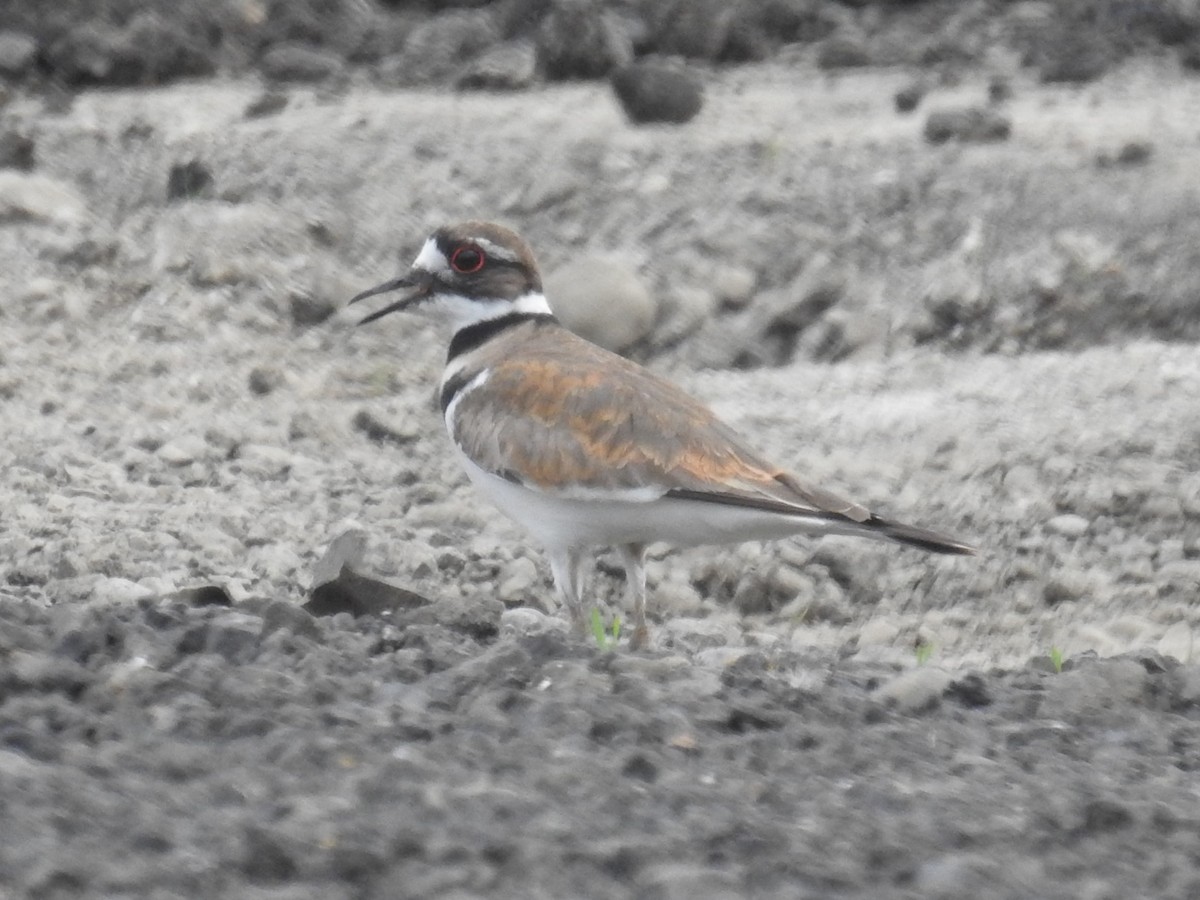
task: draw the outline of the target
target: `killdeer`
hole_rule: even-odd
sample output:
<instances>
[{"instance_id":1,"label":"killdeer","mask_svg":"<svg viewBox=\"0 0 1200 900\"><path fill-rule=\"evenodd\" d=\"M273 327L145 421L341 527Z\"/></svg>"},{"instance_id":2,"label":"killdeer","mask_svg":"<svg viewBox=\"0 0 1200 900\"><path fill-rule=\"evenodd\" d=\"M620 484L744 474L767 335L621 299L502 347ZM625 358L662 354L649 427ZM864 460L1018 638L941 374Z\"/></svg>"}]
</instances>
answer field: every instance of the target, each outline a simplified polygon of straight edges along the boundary
<instances>
[{"instance_id":1,"label":"killdeer","mask_svg":"<svg viewBox=\"0 0 1200 900\"><path fill-rule=\"evenodd\" d=\"M609 545L620 552L635 626L631 642L635 648L646 644L644 550L653 541L685 546L775 539L801 534L857 535L947 554L973 554L973 547L952 537L878 517L859 504L803 480L764 459L703 404L648 369L580 338L560 325L543 293L538 267L528 244L512 231L492 223L471 221L435 230L405 274L353 297L351 304L382 293L402 292L401 298L363 318L360 325L408 308L428 309L454 327L439 391L440 404L452 443L471 482L546 548L556 589L578 632L583 632L584 552Z\"/></svg>"}]
</instances>

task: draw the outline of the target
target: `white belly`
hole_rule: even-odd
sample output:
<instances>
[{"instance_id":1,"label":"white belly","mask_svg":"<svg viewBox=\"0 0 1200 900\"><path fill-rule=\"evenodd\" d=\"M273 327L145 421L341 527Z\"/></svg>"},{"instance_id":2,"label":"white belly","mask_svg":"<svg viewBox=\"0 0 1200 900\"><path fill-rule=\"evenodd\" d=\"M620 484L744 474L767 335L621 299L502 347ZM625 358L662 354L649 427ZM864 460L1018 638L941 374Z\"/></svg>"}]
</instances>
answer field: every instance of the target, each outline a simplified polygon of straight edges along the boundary
<instances>
[{"instance_id":1,"label":"white belly","mask_svg":"<svg viewBox=\"0 0 1200 900\"><path fill-rule=\"evenodd\" d=\"M488 473L460 453L463 466L474 485L510 518L528 530L545 548L558 549L663 542L680 547L774 539L801 534L862 533L852 528L843 528L832 523L718 503L665 497L641 499L568 498L532 490Z\"/></svg>"}]
</instances>

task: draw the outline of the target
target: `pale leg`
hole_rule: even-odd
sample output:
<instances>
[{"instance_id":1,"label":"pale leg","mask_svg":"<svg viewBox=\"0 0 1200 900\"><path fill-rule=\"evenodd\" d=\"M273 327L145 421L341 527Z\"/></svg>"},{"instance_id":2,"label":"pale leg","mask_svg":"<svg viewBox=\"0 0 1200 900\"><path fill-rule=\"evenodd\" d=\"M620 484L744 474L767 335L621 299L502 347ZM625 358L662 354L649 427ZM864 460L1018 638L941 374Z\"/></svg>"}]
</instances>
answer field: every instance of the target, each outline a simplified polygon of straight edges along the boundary
<instances>
[{"instance_id":1,"label":"pale leg","mask_svg":"<svg viewBox=\"0 0 1200 900\"><path fill-rule=\"evenodd\" d=\"M580 596L582 587L581 558L580 551L572 548L548 553L552 574L560 601L568 610L572 624L572 628L576 636L582 637L587 633Z\"/></svg>"},{"instance_id":2,"label":"pale leg","mask_svg":"<svg viewBox=\"0 0 1200 900\"><path fill-rule=\"evenodd\" d=\"M628 544L617 547L625 570L626 580L626 590L632 606L634 621L634 630L630 640L630 647L635 650L644 648L647 644L649 637L646 619L646 579L644 565L645 546L640 544Z\"/></svg>"}]
</instances>

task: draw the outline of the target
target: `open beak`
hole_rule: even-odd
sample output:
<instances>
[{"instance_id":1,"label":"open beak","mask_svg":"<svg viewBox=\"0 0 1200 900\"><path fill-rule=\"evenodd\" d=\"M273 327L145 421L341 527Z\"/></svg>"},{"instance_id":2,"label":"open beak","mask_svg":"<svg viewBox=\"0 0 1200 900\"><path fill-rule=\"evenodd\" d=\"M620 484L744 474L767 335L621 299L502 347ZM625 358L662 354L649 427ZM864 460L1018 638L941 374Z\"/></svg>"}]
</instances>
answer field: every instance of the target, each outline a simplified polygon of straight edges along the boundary
<instances>
[{"instance_id":1,"label":"open beak","mask_svg":"<svg viewBox=\"0 0 1200 900\"><path fill-rule=\"evenodd\" d=\"M433 286L430 274L414 269L397 278L357 294L349 302L353 304L369 297L399 290L409 291L404 297L368 315L359 321L359 325L367 324L393 312L402 310L431 296Z\"/></svg>"}]
</instances>

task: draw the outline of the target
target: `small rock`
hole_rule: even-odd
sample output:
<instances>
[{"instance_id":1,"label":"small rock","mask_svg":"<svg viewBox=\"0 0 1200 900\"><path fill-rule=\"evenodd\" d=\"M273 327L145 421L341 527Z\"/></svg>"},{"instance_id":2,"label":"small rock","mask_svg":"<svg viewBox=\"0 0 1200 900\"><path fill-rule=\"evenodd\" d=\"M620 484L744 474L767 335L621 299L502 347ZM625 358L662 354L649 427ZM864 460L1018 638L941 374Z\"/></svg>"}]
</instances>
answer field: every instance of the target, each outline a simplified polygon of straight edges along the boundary
<instances>
[{"instance_id":1,"label":"small rock","mask_svg":"<svg viewBox=\"0 0 1200 900\"><path fill-rule=\"evenodd\" d=\"M1176 622L1167 629L1157 644L1157 649L1163 656L1173 658L1187 664L1193 662L1195 642L1193 631L1190 625L1186 622Z\"/></svg>"},{"instance_id":2,"label":"small rock","mask_svg":"<svg viewBox=\"0 0 1200 900\"><path fill-rule=\"evenodd\" d=\"M502 37L495 12L489 9L452 9L437 14L417 23L404 39L402 51L382 60L379 66L379 76L386 82L404 85L429 84L452 78L462 71L464 63L495 47Z\"/></svg>"},{"instance_id":3,"label":"small rock","mask_svg":"<svg viewBox=\"0 0 1200 900\"><path fill-rule=\"evenodd\" d=\"M161 445L155 453L156 457L164 463L173 467L181 467L189 465L204 455L204 443L198 439L181 438L177 440L173 440Z\"/></svg>"},{"instance_id":4,"label":"small rock","mask_svg":"<svg viewBox=\"0 0 1200 900\"><path fill-rule=\"evenodd\" d=\"M718 302L727 308L740 309L746 306L752 299L757 285L757 275L748 268L731 265L718 267L712 277L712 290Z\"/></svg>"},{"instance_id":5,"label":"small rock","mask_svg":"<svg viewBox=\"0 0 1200 900\"><path fill-rule=\"evenodd\" d=\"M105 577L96 581L92 588L91 599L96 602L118 604L129 604L152 597L154 592L146 587L128 579L117 577Z\"/></svg>"},{"instance_id":6,"label":"small rock","mask_svg":"<svg viewBox=\"0 0 1200 900\"><path fill-rule=\"evenodd\" d=\"M1010 82L1005 78L997 76L989 80L988 87L988 97L989 103L996 105L1001 104L1011 99L1013 92Z\"/></svg>"},{"instance_id":7,"label":"small rock","mask_svg":"<svg viewBox=\"0 0 1200 900\"><path fill-rule=\"evenodd\" d=\"M737 24L747 19L758 4L731 3L727 0L675 0L656 4L662 10L656 22L655 46L663 54L716 62L723 55Z\"/></svg>"},{"instance_id":8,"label":"small rock","mask_svg":"<svg viewBox=\"0 0 1200 900\"><path fill-rule=\"evenodd\" d=\"M1126 806L1110 799L1096 799L1086 803L1082 812L1082 822L1077 832L1087 835L1112 832L1122 830L1134 823L1133 815Z\"/></svg>"},{"instance_id":9,"label":"small rock","mask_svg":"<svg viewBox=\"0 0 1200 900\"><path fill-rule=\"evenodd\" d=\"M420 436L414 427L408 427L397 424L385 422L370 411L364 408L359 410L353 418L352 425L354 429L363 433L371 440L380 443L388 443L402 446L413 442Z\"/></svg>"},{"instance_id":10,"label":"small rock","mask_svg":"<svg viewBox=\"0 0 1200 900\"><path fill-rule=\"evenodd\" d=\"M461 90L522 90L531 86L536 78L537 60L535 49L530 42L522 41L494 47L468 64L454 84Z\"/></svg>"},{"instance_id":11,"label":"small rock","mask_svg":"<svg viewBox=\"0 0 1200 900\"><path fill-rule=\"evenodd\" d=\"M289 309L292 321L296 325L302 327L317 325L325 321L337 312L337 306L327 298L314 296L304 292L292 292L289 298Z\"/></svg>"},{"instance_id":12,"label":"small rock","mask_svg":"<svg viewBox=\"0 0 1200 900\"><path fill-rule=\"evenodd\" d=\"M1103 152L1096 157L1096 164L1099 168L1122 167L1131 167L1143 165L1149 162L1153 155L1154 147L1150 141L1131 141L1124 144L1114 156Z\"/></svg>"},{"instance_id":13,"label":"small rock","mask_svg":"<svg viewBox=\"0 0 1200 900\"><path fill-rule=\"evenodd\" d=\"M1083 536L1088 530L1090 526L1090 521L1082 516L1068 513L1056 516L1045 523L1044 528L1048 533L1062 536L1071 539L1077 539Z\"/></svg>"},{"instance_id":14,"label":"small rock","mask_svg":"<svg viewBox=\"0 0 1200 900\"><path fill-rule=\"evenodd\" d=\"M1008 117L993 109L978 107L967 107L958 109L939 110L929 113L924 128L924 137L929 143L939 144L954 140L966 143L983 143L1007 140L1011 134L1011 122Z\"/></svg>"},{"instance_id":15,"label":"small rock","mask_svg":"<svg viewBox=\"0 0 1200 900\"><path fill-rule=\"evenodd\" d=\"M921 712L935 707L940 703L942 695L950 686L953 680L949 673L936 667L926 665L907 671L879 687L874 695L880 700L894 705L903 712Z\"/></svg>"},{"instance_id":16,"label":"small rock","mask_svg":"<svg viewBox=\"0 0 1200 900\"><path fill-rule=\"evenodd\" d=\"M220 615L198 627L203 630L203 640L202 649L206 652L213 653L233 663L245 662L254 652L258 646L262 629L261 621L255 617L244 613L231 611ZM184 632L184 640L189 641L188 632ZM194 635L190 640L195 641Z\"/></svg>"},{"instance_id":17,"label":"small rock","mask_svg":"<svg viewBox=\"0 0 1200 900\"><path fill-rule=\"evenodd\" d=\"M520 557L504 564L498 579L499 587L496 595L507 606L522 604L526 605L537 599L531 596L540 580L537 565L528 557Z\"/></svg>"},{"instance_id":18,"label":"small rock","mask_svg":"<svg viewBox=\"0 0 1200 900\"><path fill-rule=\"evenodd\" d=\"M1039 74L1041 82L1052 83L1084 84L1099 79L1118 58L1106 36L1101 37L1101 30L1087 27L1071 27L1064 25L1057 34L1050 32L1044 35L1045 43L1039 62Z\"/></svg>"},{"instance_id":19,"label":"small rock","mask_svg":"<svg viewBox=\"0 0 1200 900\"><path fill-rule=\"evenodd\" d=\"M348 567L343 568L336 579L319 585L314 588L303 608L314 616L332 616L346 611L355 617L366 615L386 616L428 605L431 601L420 595L399 586L380 580L357 574Z\"/></svg>"},{"instance_id":20,"label":"small rock","mask_svg":"<svg viewBox=\"0 0 1200 900\"><path fill-rule=\"evenodd\" d=\"M315 641L321 640L321 632L313 615L294 603L282 600L271 600L261 612L262 622L260 638L281 630L286 631L300 637Z\"/></svg>"},{"instance_id":21,"label":"small rock","mask_svg":"<svg viewBox=\"0 0 1200 900\"><path fill-rule=\"evenodd\" d=\"M218 585L202 585L202 586L182 589L169 595L163 599L179 601L193 607L198 608L217 606L222 607L229 607L233 606L233 601L227 590L223 587Z\"/></svg>"},{"instance_id":22,"label":"small rock","mask_svg":"<svg viewBox=\"0 0 1200 900\"><path fill-rule=\"evenodd\" d=\"M976 708L990 705L993 701L984 677L976 673L970 673L963 677L955 680L946 688L945 696L955 700L967 707Z\"/></svg>"},{"instance_id":23,"label":"small rock","mask_svg":"<svg viewBox=\"0 0 1200 900\"><path fill-rule=\"evenodd\" d=\"M193 159L186 162L172 165L168 174L167 193L168 201L212 196L214 184L213 176L209 168L199 160Z\"/></svg>"},{"instance_id":24,"label":"small rock","mask_svg":"<svg viewBox=\"0 0 1200 900\"><path fill-rule=\"evenodd\" d=\"M611 78L612 88L630 121L639 124L658 122L683 123L695 118L703 104L703 92L699 80L689 72L677 67L655 62L637 62L617 70Z\"/></svg>"},{"instance_id":25,"label":"small rock","mask_svg":"<svg viewBox=\"0 0 1200 900\"><path fill-rule=\"evenodd\" d=\"M1070 569L1053 574L1043 587L1043 599L1047 606L1052 606L1065 602L1076 602L1088 596L1092 590L1091 580L1085 571L1074 569Z\"/></svg>"},{"instance_id":26,"label":"small rock","mask_svg":"<svg viewBox=\"0 0 1200 900\"><path fill-rule=\"evenodd\" d=\"M0 221L29 220L66 224L76 224L85 220L87 213L85 202L72 186L45 176L8 170L0 171Z\"/></svg>"},{"instance_id":27,"label":"small rock","mask_svg":"<svg viewBox=\"0 0 1200 900\"><path fill-rule=\"evenodd\" d=\"M499 625L501 634L522 635L535 634L550 630L562 632L568 628L566 621L557 616L548 614L528 606L521 606L505 610L500 614Z\"/></svg>"},{"instance_id":28,"label":"small rock","mask_svg":"<svg viewBox=\"0 0 1200 900\"><path fill-rule=\"evenodd\" d=\"M350 521L340 525L337 533L330 542L325 552L314 567L311 584L313 589L338 579L345 568L356 569L360 566L366 550L367 538L365 529L356 522Z\"/></svg>"},{"instance_id":29,"label":"small rock","mask_svg":"<svg viewBox=\"0 0 1200 900\"><path fill-rule=\"evenodd\" d=\"M264 396L271 393L284 383L284 376L281 370L270 367L256 367L248 374L248 386L251 393L258 396Z\"/></svg>"},{"instance_id":30,"label":"small rock","mask_svg":"<svg viewBox=\"0 0 1200 900\"><path fill-rule=\"evenodd\" d=\"M637 274L619 259L606 257L583 257L545 277L546 294L554 298L554 311L568 329L610 350L619 351L648 336L656 320L658 310L654 296L649 292Z\"/></svg>"},{"instance_id":31,"label":"small rock","mask_svg":"<svg viewBox=\"0 0 1200 900\"><path fill-rule=\"evenodd\" d=\"M866 44L857 38L845 36L833 36L821 44L817 56L817 64L819 68L826 70L863 67L870 65L872 61L870 51Z\"/></svg>"},{"instance_id":32,"label":"small rock","mask_svg":"<svg viewBox=\"0 0 1200 900\"><path fill-rule=\"evenodd\" d=\"M248 104L243 114L245 118L250 119L262 118L280 112L287 106L289 99L286 94L276 91L267 91Z\"/></svg>"},{"instance_id":33,"label":"small rock","mask_svg":"<svg viewBox=\"0 0 1200 900\"><path fill-rule=\"evenodd\" d=\"M500 620L505 608L500 601L490 596L478 595L470 598L447 597L439 600L414 611L405 616L405 624L433 624L463 632L477 640L487 640L499 634Z\"/></svg>"},{"instance_id":34,"label":"small rock","mask_svg":"<svg viewBox=\"0 0 1200 900\"><path fill-rule=\"evenodd\" d=\"M922 83L913 83L899 90L894 96L894 105L897 112L908 113L915 110L927 92L927 88Z\"/></svg>"},{"instance_id":35,"label":"small rock","mask_svg":"<svg viewBox=\"0 0 1200 900\"><path fill-rule=\"evenodd\" d=\"M323 81L341 73L344 66L341 58L332 52L298 42L283 42L275 45L265 52L260 62L260 69L266 77L276 81L310 83Z\"/></svg>"},{"instance_id":36,"label":"small rock","mask_svg":"<svg viewBox=\"0 0 1200 900\"><path fill-rule=\"evenodd\" d=\"M900 629L889 620L882 618L875 618L865 624L859 632L858 641L858 647L875 646L889 646L894 644L900 633Z\"/></svg>"},{"instance_id":37,"label":"small rock","mask_svg":"<svg viewBox=\"0 0 1200 900\"><path fill-rule=\"evenodd\" d=\"M31 69L36 59L38 47L34 38L22 32L14 31L0 31L0 75L13 78L21 77Z\"/></svg>"},{"instance_id":38,"label":"small rock","mask_svg":"<svg viewBox=\"0 0 1200 900\"><path fill-rule=\"evenodd\" d=\"M633 47L631 38L620 26L615 17L600 5L583 0L564 0L553 5L542 18L535 36L536 53L540 69L552 80L601 78L633 59Z\"/></svg>"},{"instance_id":39,"label":"small rock","mask_svg":"<svg viewBox=\"0 0 1200 900\"><path fill-rule=\"evenodd\" d=\"M0 134L0 168L6 168L24 171L31 171L35 164L35 145L33 139L23 132L12 130L7 130Z\"/></svg>"}]
</instances>

